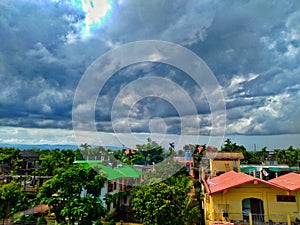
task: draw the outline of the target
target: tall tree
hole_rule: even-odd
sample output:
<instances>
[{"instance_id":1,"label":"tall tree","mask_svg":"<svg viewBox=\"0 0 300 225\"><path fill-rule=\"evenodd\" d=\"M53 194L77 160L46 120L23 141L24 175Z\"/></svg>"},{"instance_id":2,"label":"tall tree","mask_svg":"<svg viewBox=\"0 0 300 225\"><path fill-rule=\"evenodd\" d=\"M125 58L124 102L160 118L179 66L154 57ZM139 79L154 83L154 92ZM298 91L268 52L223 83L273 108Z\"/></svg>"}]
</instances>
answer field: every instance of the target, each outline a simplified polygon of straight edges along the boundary
<instances>
[{"instance_id":1,"label":"tall tree","mask_svg":"<svg viewBox=\"0 0 300 225\"><path fill-rule=\"evenodd\" d=\"M164 150L164 148L156 143L155 141L151 140L151 138L149 138L148 137L147 142L146 144L139 145L141 144L136 145L137 150L140 152L141 152L142 156L141 162L140 164L148 165L152 165L154 162L155 164L161 162L164 158L163 154Z\"/></svg>"},{"instance_id":2,"label":"tall tree","mask_svg":"<svg viewBox=\"0 0 300 225\"><path fill-rule=\"evenodd\" d=\"M193 180L187 176L187 171L182 165L170 159L156 165L153 171L149 173L146 180L141 184L144 186L138 186L133 189L132 194L133 198L132 203L135 214L135 216L145 224L192 224L200 217L199 202L195 201L189 194L193 185Z\"/></svg>"},{"instance_id":3,"label":"tall tree","mask_svg":"<svg viewBox=\"0 0 300 225\"><path fill-rule=\"evenodd\" d=\"M27 198L25 194L21 191L21 188L19 184L14 181L11 181L10 183L2 185L0 188L0 218L5 219L3 218L7 218L14 213L27 208L29 203Z\"/></svg>"},{"instance_id":4,"label":"tall tree","mask_svg":"<svg viewBox=\"0 0 300 225\"><path fill-rule=\"evenodd\" d=\"M241 160L241 163L246 164L252 164L253 161L257 161L254 159L253 160L253 155L252 153L247 151L245 147L242 145L237 145L236 143L232 143L231 139L226 139L225 142L225 144L221 147L221 151L224 152L239 152L243 153L245 159Z\"/></svg>"},{"instance_id":5,"label":"tall tree","mask_svg":"<svg viewBox=\"0 0 300 225\"><path fill-rule=\"evenodd\" d=\"M90 168L86 169L80 166L73 166L67 170L58 174L51 179L44 183L39 192L37 198L42 203L47 204L52 207L52 211L54 212L58 222L64 222L67 217L72 225L77 221L80 224L89 225L94 220L100 219L101 217L105 216L106 212L99 198L106 179L102 174L97 173L94 169Z\"/></svg>"},{"instance_id":6,"label":"tall tree","mask_svg":"<svg viewBox=\"0 0 300 225\"><path fill-rule=\"evenodd\" d=\"M188 195L193 185L193 180L183 175L176 175L156 184L137 187L132 191L133 197L132 203L135 215L138 218L145 224L158 225L171 224L173 225L192 224L197 221L199 221L200 215L199 206L199 202L195 201L192 197Z\"/></svg>"},{"instance_id":7,"label":"tall tree","mask_svg":"<svg viewBox=\"0 0 300 225\"><path fill-rule=\"evenodd\" d=\"M139 188L135 193L132 202L133 207L135 214L144 224L148 225L178 224L182 224L183 220L181 213L184 207L183 203L184 203L186 196L184 190L177 186L170 186L163 182L157 183L151 186L144 186Z\"/></svg>"}]
</instances>

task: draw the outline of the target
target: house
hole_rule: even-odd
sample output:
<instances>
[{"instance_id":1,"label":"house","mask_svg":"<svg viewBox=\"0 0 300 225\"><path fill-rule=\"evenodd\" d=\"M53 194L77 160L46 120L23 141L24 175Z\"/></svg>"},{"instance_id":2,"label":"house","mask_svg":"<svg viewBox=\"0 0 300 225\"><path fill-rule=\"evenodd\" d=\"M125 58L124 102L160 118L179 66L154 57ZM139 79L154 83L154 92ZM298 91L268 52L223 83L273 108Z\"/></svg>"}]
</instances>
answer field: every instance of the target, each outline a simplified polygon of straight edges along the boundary
<instances>
[{"instance_id":1,"label":"house","mask_svg":"<svg viewBox=\"0 0 300 225\"><path fill-rule=\"evenodd\" d=\"M25 175L29 175L34 171L41 168L39 164L40 161L38 153L32 150L19 151L20 159L18 159L14 160L15 168L17 168L18 172L18 174Z\"/></svg>"},{"instance_id":2,"label":"house","mask_svg":"<svg viewBox=\"0 0 300 225\"><path fill-rule=\"evenodd\" d=\"M296 223L300 217L300 196L299 192L300 186L300 175L295 173L288 174L268 181L266 181L240 172L230 171L212 178L202 178L203 184L205 190L203 203L205 215L206 224L211 224L231 222L235 224L262 224L266 223L289 224Z\"/></svg>"},{"instance_id":3,"label":"house","mask_svg":"<svg viewBox=\"0 0 300 225\"><path fill-rule=\"evenodd\" d=\"M276 178L269 180L269 183L275 184L283 187L289 190L289 196L294 196L293 199L297 199L296 198L300 200L300 174L292 172L287 174L286 174ZM297 210L299 211L300 207L300 202L298 202Z\"/></svg>"},{"instance_id":4,"label":"house","mask_svg":"<svg viewBox=\"0 0 300 225\"><path fill-rule=\"evenodd\" d=\"M108 211L110 213L114 212L118 206L130 206L130 190L132 189L133 185L138 183L142 181L143 177L143 172L136 169L128 166L112 168L111 166L104 166L100 160L77 160L73 162L76 164L83 164L85 168L92 167L99 170L103 172L107 179L107 181L104 186L99 197L102 201L104 206ZM85 194L83 190L83 195Z\"/></svg>"},{"instance_id":5,"label":"house","mask_svg":"<svg viewBox=\"0 0 300 225\"><path fill-rule=\"evenodd\" d=\"M299 171L299 168L297 167L290 167L287 165L272 165L266 164L264 165L241 165L241 172L247 173L247 174L255 176L261 179L268 180L272 179L285 174L295 171Z\"/></svg>"},{"instance_id":6,"label":"house","mask_svg":"<svg viewBox=\"0 0 300 225\"><path fill-rule=\"evenodd\" d=\"M184 156L177 156L173 157L173 159L183 165L186 169L191 177L194 177L193 160L191 153L188 151L187 150L184 154Z\"/></svg>"},{"instance_id":7,"label":"house","mask_svg":"<svg viewBox=\"0 0 300 225\"><path fill-rule=\"evenodd\" d=\"M12 170L13 172L13 167L9 164L7 163L3 163L5 164L0 164L0 174L6 175L10 173Z\"/></svg>"},{"instance_id":8,"label":"house","mask_svg":"<svg viewBox=\"0 0 300 225\"><path fill-rule=\"evenodd\" d=\"M210 177L214 177L229 171L233 171L240 172L240 160L245 158L241 152L207 152L205 157L209 159L209 161Z\"/></svg>"}]
</instances>

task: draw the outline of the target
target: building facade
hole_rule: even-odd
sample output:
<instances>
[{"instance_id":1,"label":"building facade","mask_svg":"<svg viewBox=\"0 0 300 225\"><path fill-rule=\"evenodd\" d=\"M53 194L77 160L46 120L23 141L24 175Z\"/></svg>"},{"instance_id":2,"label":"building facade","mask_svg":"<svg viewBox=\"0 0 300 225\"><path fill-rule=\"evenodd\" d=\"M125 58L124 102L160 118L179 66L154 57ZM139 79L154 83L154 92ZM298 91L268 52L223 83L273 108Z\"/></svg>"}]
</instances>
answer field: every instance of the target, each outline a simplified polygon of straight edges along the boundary
<instances>
[{"instance_id":1,"label":"building facade","mask_svg":"<svg viewBox=\"0 0 300 225\"><path fill-rule=\"evenodd\" d=\"M294 173L290 173L271 180L267 181L240 172L230 171L211 178L202 177L203 185L205 190L203 203L205 215L206 224L230 223L235 224L299 224L300 214L300 174Z\"/></svg>"}]
</instances>

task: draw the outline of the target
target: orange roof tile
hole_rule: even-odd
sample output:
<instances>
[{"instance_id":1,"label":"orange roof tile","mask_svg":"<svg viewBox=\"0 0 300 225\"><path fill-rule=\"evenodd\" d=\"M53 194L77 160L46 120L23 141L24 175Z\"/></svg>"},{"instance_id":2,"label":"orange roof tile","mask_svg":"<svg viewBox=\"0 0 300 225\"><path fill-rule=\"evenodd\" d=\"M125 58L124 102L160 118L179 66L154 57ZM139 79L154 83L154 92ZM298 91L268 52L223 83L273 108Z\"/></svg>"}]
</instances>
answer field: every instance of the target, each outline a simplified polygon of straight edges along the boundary
<instances>
[{"instance_id":1,"label":"orange roof tile","mask_svg":"<svg viewBox=\"0 0 300 225\"><path fill-rule=\"evenodd\" d=\"M268 181L273 184L279 185L286 188L291 191L294 191L300 189L300 174L299 174L293 172L286 174L270 180Z\"/></svg>"},{"instance_id":2,"label":"orange roof tile","mask_svg":"<svg viewBox=\"0 0 300 225\"><path fill-rule=\"evenodd\" d=\"M219 176L218 176L211 179L204 180L206 189L208 189L207 191L211 194L223 191L227 189L231 188L247 183L253 182L258 182L262 183L282 189L286 190L287 189L276 184L270 183L266 181L262 180L259 179L243 173L238 173L234 171L230 171Z\"/></svg>"}]
</instances>

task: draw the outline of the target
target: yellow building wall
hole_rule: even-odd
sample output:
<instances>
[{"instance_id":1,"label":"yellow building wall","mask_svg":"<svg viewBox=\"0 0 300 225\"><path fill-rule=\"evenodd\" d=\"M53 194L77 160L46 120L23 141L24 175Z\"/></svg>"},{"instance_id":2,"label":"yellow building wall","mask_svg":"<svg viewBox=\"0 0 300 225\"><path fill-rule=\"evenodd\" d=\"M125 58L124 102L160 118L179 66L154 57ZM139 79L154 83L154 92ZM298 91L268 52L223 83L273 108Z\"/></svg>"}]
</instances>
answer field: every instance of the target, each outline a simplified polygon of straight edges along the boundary
<instances>
[{"instance_id":1,"label":"yellow building wall","mask_svg":"<svg viewBox=\"0 0 300 225\"><path fill-rule=\"evenodd\" d=\"M211 163L211 168L210 168L212 172L212 176L217 176L215 175L219 172L226 172L234 170L235 167L237 172L241 171L240 170L240 164L239 160L212 160Z\"/></svg>"},{"instance_id":2,"label":"yellow building wall","mask_svg":"<svg viewBox=\"0 0 300 225\"><path fill-rule=\"evenodd\" d=\"M234 188L228 189L226 193L224 192L212 194L211 196L205 198L211 201L204 201L206 216L208 221L217 220L224 221L225 219L223 216L223 210L228 211L229 221L233 220L234 221L238 220L243 221L242 208L242 200L248 198L257 198L263 201L264 218L265 222L272 220L275 222L287 222L287 215L290 214L291 216L291 220L295 222L296 218L300 219L299 209L300 207L300 190L291 194L296 196L296 202L277 202L277 198L276 195L288 195L288 192L283 190L272 187L268 185L259 183L257 184L250 183L252 184L247 184Z\"/></svg>"}]
</instances>

